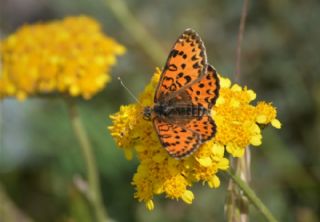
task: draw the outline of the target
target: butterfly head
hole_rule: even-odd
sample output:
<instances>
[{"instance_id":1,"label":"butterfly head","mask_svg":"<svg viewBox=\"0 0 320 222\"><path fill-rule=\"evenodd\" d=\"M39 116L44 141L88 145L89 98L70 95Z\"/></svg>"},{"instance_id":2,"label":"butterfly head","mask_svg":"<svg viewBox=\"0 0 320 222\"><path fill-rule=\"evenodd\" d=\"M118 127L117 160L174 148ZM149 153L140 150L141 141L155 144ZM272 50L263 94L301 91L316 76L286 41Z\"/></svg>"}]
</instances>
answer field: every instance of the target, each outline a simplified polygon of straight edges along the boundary
<instances>
[{"instance_id":1,"label":"butterfly head","mask_svg":"<svg viewBox=\"0 0 320 222\"><path fill-rule=\"evenodd\" d=\"M147 105L144 109L143 113L144 117L142 117L146 120L151 120L152 111L153 111L152 107L148 106Z\"/></svg>"}]
</instances>

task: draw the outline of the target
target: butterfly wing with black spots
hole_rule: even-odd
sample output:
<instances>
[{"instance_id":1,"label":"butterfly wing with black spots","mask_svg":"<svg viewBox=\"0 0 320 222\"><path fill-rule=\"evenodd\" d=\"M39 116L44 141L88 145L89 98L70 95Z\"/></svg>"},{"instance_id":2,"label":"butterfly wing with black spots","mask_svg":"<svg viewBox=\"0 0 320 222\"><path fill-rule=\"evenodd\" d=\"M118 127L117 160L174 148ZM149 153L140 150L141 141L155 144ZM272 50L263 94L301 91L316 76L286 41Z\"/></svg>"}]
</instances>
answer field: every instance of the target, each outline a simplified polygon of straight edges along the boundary
<instances>
[{"instance_id":1,"label":"butterfly wing with black spots","mask_svg":"<svg viewBox=\"0 0 320 222\"><path fill-rule=\"evenodd\" d=\"M170 123L163 119L156 117L153 121L154 125L160 141L162 145L168 152L171 156L179 159L185 157L189 155L193 152L201 145L201 141L200 134L194 131L192 131L177 124Z\"/></svg>"},{"instance_id":2,"label":"butterfly wing with black spots","mask_svg":"<svg viewBox=\"0 0 320 222\"><path fill-rule=\"evenodd\" d=\"M178 39L174 45L169 55L166 63L160 78L158 86L155 95L154 100L155 104L156 102L165 100L167 96L173 92L178 91L182 87L187 85L198 79L202 75L205 73L207 59L204 45L201 39L197 33L190 29L186 29L183 33Z\"/></svg>"}]
</instances>

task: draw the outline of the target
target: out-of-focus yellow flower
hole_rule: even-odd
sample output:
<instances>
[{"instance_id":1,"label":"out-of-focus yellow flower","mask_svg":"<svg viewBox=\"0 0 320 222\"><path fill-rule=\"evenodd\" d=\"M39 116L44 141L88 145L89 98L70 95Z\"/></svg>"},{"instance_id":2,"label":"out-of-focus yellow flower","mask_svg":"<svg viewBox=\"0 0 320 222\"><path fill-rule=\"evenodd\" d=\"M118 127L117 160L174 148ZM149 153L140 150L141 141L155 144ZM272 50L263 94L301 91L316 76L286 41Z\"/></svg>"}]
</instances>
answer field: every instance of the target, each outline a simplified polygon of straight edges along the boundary
<instances>
[{"instance_id":1,"label":"out-of-focus yellow flower","mask_svg":"<svg viewBox=\"0 0 320 222\"><path fill-rule=\"evenodd\" d=\"M113 125L109 129L118 146L124 149L127 157L132 157L132 151L135 150L140 161L137 171L133 177L132 184L136 187L135 197L140 201L145 202L147 209L151 210L154 208L153 195L165 194L166 198L175 199L181 199L188 204L192 203L194 196L190 188L195 182L207 183L210 188L216 188L220 186L220 181L217 175L218 170L227 170L229 166L229 161L224 157L225 149L234 156L241 156L245 148L250 144L259 145L262 138L260 129L258 124L270 124L280 127L280 123L276 118L276 109L269 104L265 103L259 103L256 107L249 104L256 96L252 90L248 90L237 85L231 86L230 80L225 78L220 77L221 86L220 95L218 100L212 111L214 119L217 125L217 134L213 139L205 143L192 155L186 158L179 160L170 157L160 143L151 121L147 121L143 119L143 107L153 105L153 98L156 87L158 83L161 71L158 68L150 83L145 89L140 98L141 104L132 104L128 106L122 106L118 113L111 115Z\"/></svg>"},{"instance_id":2,"label":"out-of-focus yellow flower","mask_svg":"<svg viewBox=\"0 0 320 222\"><path fill-rule=\"evenodd\" d=\"M125 48L114 40L103 34L100 26L94 19L84 16L68 17L64 19L45 23L40 23L24 26L0 42L0 49L2 65L0 79L0 99L9 96L13 96L20 100L24 99L28 96L37 94L62 93L73 96L81 96L88 99L105 87L106 83L110 81L110 69L116 62L116 56L121 55L125 52Z\"/></svg>"}]
</instances>

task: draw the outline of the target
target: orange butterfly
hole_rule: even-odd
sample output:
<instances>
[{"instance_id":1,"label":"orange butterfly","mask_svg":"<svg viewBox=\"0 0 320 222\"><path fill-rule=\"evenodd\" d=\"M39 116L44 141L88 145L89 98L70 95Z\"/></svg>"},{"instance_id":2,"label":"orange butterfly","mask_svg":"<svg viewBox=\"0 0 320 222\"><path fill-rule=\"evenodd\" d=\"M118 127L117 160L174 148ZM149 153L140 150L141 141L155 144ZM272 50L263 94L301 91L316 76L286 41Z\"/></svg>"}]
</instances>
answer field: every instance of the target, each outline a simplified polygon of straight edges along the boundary
<instances>
[{"instance_id":1,"label":"orange butterfly","mask_svg":"<svg viewBox=\"0 0 320 222\"><path fill-rule=\"evenodd\" d=\"M219 80L216 71L207 61L206 51L203 42L197 33L190 29L188 29L183 32L174 45L168 57L167 61L160 78L155 94L153 107L144 107L144 117L152 121L161 143L171 156L179 159L187 156L199 148L200 145L214 137L216 130L216 125L209 112L215 103L219 93Z\"/></svg>"}]
</instances>

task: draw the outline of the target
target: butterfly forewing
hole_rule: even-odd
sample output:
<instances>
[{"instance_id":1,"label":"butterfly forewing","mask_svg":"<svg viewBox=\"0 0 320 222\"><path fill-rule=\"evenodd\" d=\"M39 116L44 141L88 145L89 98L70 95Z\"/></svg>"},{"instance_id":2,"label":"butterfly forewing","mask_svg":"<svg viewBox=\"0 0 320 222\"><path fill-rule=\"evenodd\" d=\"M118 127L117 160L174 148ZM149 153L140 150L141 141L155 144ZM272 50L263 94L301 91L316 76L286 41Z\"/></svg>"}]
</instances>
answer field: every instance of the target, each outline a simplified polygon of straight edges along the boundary
<instances>
[{"instance_id":1,"label":"butterfly forewing","mask_svg":"<svg viewBox=\"0 0 320 222\"><path fill-rule=\"evenodd\" d=\"M190 29L186 29L183 33L178 39L174 45L169 55L166 63L160 78L159 84L155 94L154 101L157 102L163 100L171 93L177 91L182 87L198 79L205 71L207 61L205 49L202 41L197 33Z\"/></svg>"},{"instance_id":2,"label":"butterfly forewing","mask_svg":"<svg viewBox=\"0 0 320 222\"><path fill-rule=\"evenodd\" d=\"M219 80L217 74L215 70L212 66L208 64L206 70L206 74L200 77L199 80L187 88L186 89L187 93L189 94L192 101L192 104L197 106L201 106L209 110L210 110L215 103L218 96L219 90L220 89Z\"/></svg>"}]
</instances>

